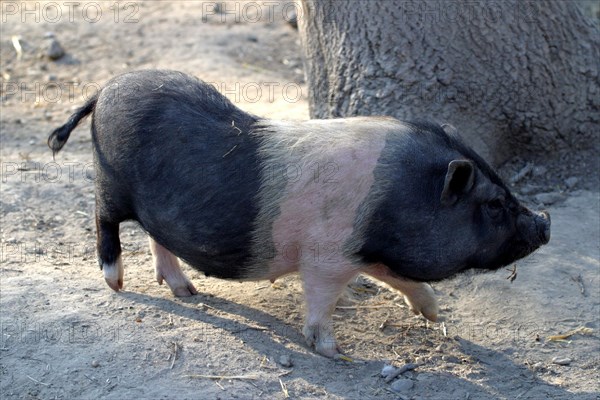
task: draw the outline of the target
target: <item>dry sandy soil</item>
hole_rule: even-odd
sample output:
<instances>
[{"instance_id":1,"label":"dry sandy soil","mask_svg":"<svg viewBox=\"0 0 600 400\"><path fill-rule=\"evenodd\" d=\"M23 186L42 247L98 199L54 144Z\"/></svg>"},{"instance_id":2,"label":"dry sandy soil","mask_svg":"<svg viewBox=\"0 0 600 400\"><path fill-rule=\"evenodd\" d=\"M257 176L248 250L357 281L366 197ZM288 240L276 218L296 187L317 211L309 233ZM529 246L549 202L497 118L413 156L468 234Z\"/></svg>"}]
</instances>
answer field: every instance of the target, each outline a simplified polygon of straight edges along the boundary
<instances>
[{"instance_id":1,"label":"dry sandy soil","mask_svg":"<svg viewBox=\"0 0 600 400\"><path fill-rule=\"evenodd\" d=\"M219 398L484 399L598 399L600 386L599 338L600 292L600 223L598 186L583 190L576 183L537 190L553 194L536 198L529 185L514 188L528 201L552 203L553 235L550 244L517 265L518 278L511 283L508 270L482 275L467 274L433 286L441 303L443 323L432 324L411 315L398 294L360 278L350 286L334 316L340 345L354 361L335 361L319 356L305 346L301 333L303 304L300 282L294 275L275 282L238 283L206 278L185 265L184 269L201 293L191 298L174 298L167 287L156 284L145 234L133 223L124 224L121 231L126 269L124 292L114 293L105 284L95 258L94 200L89 122L80 126L54 164L45 143L48 132L65 121L74 108L84 103L86 93L124 70L161 67L181 70L223 86L228 97L245 110L271 118L308 118L305 96L297 98L297 88L306 95L297 34L281 17L282 4L277 7L272 21L267 6L251 7L239 2L238 23L234 14L210 14L200 1L119 3L112 2L81 2L72 11L60 1L60 17L45 3L28 3L34 14L24 14L20 2L2 2L1 52L2 105L0 122L2 145L1 229L0 396L4 399L154 399ZM401 376L413 387L398 394L379 374L385 363L401 366L412 361L418 368ZM51 40L44 35L52 31L67 53L57 61L49 61L45 53ZM590 328L558 342L550 337L582 327ZM546 171L538 165L520 184ZM11 37L20 37L21 55L16 52Z\"/></svg>"}]
</instances>

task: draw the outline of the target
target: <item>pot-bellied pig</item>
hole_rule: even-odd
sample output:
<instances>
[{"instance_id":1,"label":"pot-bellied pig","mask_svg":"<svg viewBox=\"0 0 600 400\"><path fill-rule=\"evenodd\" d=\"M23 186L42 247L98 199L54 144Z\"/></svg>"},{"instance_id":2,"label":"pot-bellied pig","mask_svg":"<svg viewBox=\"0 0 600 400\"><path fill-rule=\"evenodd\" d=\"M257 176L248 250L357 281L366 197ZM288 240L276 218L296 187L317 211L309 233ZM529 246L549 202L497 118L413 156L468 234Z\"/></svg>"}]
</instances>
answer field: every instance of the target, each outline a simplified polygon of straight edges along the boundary
<instances>
[{"instance_id":1,"label":"pot-bellied pig","mask_svg":"<svg viewBox=\"0 0 600 400\"><path fill-rule=\"evenodd\" d=\"M66 124L52 132L47 142L55 154L62 148L81 119L91 113L95 174L97 249L100 267L109 286L116 291L124 287L118 224L135 219L148 234L158 282L165 280L175 296L188 296L198 292L179 267L178 257L208 276L239 280L272 280L291 272L299 272L303 283L307 314L303 332L309 345L325 356L339 355L332 327L332 315L337 299L348 282L362 272L401 291L412 311L434 321L439 310L429 282L441 280L468 269L494 270L520 259L550 240L550 218L546 212L534 213L520 204L490 166L451 131L433 123L405 122L386 117L361 117L329 120L281 121L262 119L240 110L208 84L180 72L156 70L126 73L109 81L103 89L72 115Z\"/></svg>"}]
</instances>

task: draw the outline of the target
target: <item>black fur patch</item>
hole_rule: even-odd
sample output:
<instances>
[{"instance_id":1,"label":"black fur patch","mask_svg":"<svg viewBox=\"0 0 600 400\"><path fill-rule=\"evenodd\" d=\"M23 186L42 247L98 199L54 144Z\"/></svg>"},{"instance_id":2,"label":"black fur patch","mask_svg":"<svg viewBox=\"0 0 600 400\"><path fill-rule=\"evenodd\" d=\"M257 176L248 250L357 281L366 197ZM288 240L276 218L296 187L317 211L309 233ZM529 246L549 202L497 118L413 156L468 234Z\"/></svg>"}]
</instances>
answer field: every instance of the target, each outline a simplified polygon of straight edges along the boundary
<instances>
[{"instance_id":1,"label":"black fur patch","mask_svg":"<svg viewBox=\"0 0 600 400\"><path fill-rule=\"evenodd\" d=\"M211 86L185 74L172 71L140 71L119 76L109 82L99 97L93 120L93 135L97 166L97 194L104 204L97 205L108 213L133 217L159 244L207 275L223 278L241 279L247 275L244 267L250 260L253 223L258 212L256 199L260 184L258 142L249 134L258 119L240 110Z\"/></svg>"},{"instance_id":2,"label":"black fur patch","mask_svg":"<svg viewBox=\"0 0 600 400\"><path fill-rule=\"evenodd\" d=\"M440 126L427 122L404 122L408 129L388 135L385 146L374 172L375 178L375 191L384 193L383 198L373 213L364 234L363 244L356 254L365 264L382 263L386 265L395 273L404 277L420 281L432 281L444 279L459 272L467 267L466 263L458 264L443 264L444 256L441 244L444 240L444 235L456 234L460 228L453 232L454 227L446 227L444 231L436 232L444 221L435 221L440 203L440 197L448 164L452 159L461 158L473 160L480 171L494 184L506 190L507 197L511 195L504 183L485 161L458 138L448 135ZM366 202L374 200L367 195ZM428 239L423 237L426 232Z\"/></svg>"}]
</instances>

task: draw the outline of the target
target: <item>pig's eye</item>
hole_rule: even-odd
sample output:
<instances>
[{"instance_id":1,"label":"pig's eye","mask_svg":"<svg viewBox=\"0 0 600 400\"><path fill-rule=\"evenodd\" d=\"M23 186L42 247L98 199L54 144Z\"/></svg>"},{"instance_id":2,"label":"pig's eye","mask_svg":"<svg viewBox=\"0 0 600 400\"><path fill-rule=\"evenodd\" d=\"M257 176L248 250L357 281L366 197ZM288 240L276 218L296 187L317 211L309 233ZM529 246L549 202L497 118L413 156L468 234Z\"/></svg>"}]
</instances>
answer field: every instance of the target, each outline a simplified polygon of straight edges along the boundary
<instances>
[{"instance_id":1,"label":"pig's eye","mask_svg":"<svg viewBox=\"0 0 600 400\"><path fill-rule=\"evenodd\" d=\"M491 201L486 204L486 209L488 213L491 218L496 219L502 216L503 215L504 207L503 203L500 199L496 199Z\"/></svg>"}]
</instances>

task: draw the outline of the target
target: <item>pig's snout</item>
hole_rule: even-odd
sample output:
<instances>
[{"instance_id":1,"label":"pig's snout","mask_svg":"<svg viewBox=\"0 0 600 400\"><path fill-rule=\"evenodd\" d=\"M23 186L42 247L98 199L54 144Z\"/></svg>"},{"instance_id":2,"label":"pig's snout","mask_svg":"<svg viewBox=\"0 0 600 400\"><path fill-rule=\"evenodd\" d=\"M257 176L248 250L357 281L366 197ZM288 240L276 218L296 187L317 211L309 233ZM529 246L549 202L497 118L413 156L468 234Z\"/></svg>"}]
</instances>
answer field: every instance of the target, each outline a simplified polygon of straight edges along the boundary
<instances>
[{"instance_id":1,"label":"pig's snout","mask_svg":"<svg viewBox=\"0 0 600 400\"><path fill-rule=\"evenodd\" d=\"M545 245L549 242L551 234L551 221L550 214L546 211L541 211L535 215L534 219L539 240L541 245Z\"/></svg>"},{"instance_id":2,"label":"pig's snout","mask_svg":"<svg viewBox=\"0 0 600 400\"><path fill-rule=\"evenodd\" d=\"M547 244L550 239L550 215L545 211L537 212L533 212L525 208L517 220L517 226L521 237L534 248Z\"/></svg>"}]
</instances>

